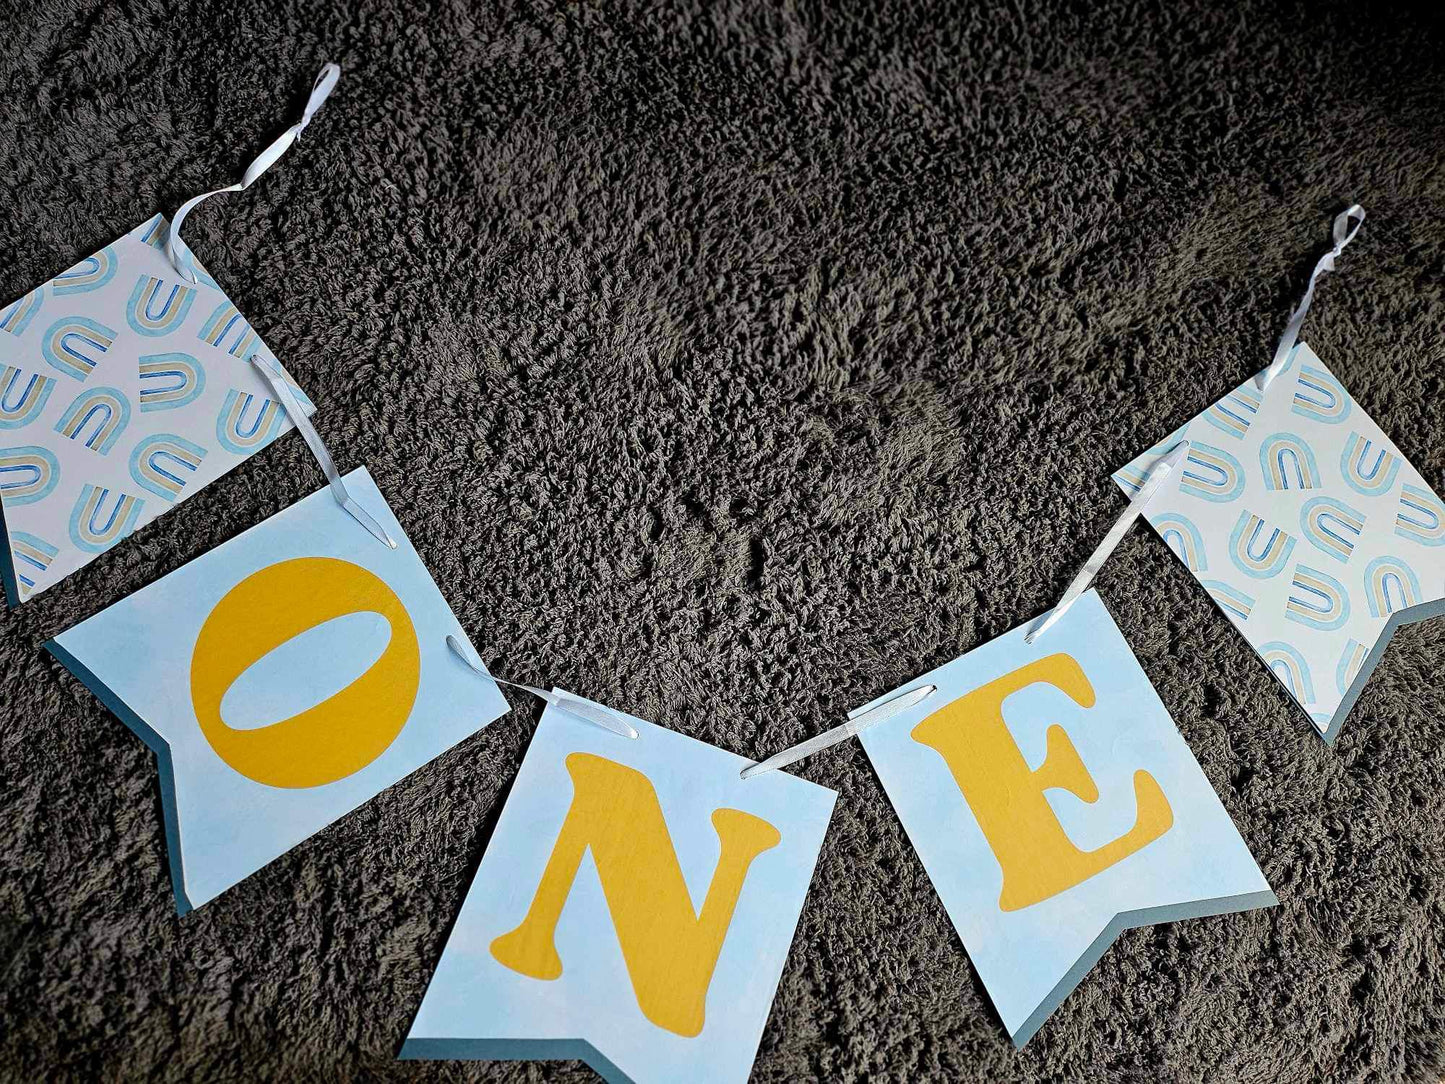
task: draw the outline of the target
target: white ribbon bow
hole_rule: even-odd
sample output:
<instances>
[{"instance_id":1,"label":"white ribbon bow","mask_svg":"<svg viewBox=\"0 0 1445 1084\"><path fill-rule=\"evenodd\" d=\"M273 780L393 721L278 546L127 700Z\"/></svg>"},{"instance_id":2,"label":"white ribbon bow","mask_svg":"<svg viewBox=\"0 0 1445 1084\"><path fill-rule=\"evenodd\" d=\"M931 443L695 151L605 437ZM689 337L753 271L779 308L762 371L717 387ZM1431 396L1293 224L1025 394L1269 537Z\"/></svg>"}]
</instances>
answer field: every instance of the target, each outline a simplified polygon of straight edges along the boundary
<instances>
[{"instance_id":1,"label":"white ribbon bow","mask_svg":"<svg viewBox=\"0 0 1445 1084\"><path fill-rule=\"evenodd\" d=\"M300 120L281 134L247 166L239 182L192 197L179 207L173 218L165 246L168 258L179 275L190 283L197 283L193 254L180 236L182 225L187 215L203 201L217 194L240 191L250 186L286 153L330 95L340 78L340 67L333 63L326 63L318 74Z\"/></svg>"}]
</instances>

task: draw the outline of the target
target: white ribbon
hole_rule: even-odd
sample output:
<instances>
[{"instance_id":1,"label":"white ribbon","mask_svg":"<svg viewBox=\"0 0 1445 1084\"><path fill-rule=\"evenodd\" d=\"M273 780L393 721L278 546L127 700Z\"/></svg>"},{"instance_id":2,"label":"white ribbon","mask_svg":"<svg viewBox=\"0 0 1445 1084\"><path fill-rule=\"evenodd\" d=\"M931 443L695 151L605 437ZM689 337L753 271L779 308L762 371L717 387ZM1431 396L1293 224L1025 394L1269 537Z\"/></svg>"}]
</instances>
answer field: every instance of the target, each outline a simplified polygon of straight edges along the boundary
<instances>
[{"instance_id":1,"label":"white ribbon","mask_svg":"<svg viewBox=\"0 0 1445 1084\"><path fill-rule=\"evenodd\" d=\"M604 708L563 692L554 692L498 678L488 672L483 665L469 657L457 637L449 634L446 639L448 646L456 656L472 670L496 683L527 692L541 699L550 705L623 737L637 740L639 733L629 722Z\"/></svg>"},{"instance_id":2,"label":"white ribbon","mask_svg":"<svg viewBox=\"0 0 1445 1084\"><path fill-rule=\"evenodd\" d=\"M1025 643L1031 644L1061 618L1086 590L1134 522L1144 511L1164 482L1182 462L1189 448L1189 440L1183 440L1152 465L1144 482L1126 509L1084 564L1055 607L1036 621L1034 626L1024 637Z\"/></svg>"},{"instance_id":3,"label":"white ribbon","mask_svg":"<svg viewBox=\"0 0 1445 1084\"><path fill-rule=\"evenodd\" d=\"M280 159L297 139L332 92L340 76L340 69L335 63L328 63L323 66L314 83L300 120L281 134L247 166L239 182L225 187L203 193L188 200L178 209L172 220L165 246L168 258L179 275L188 282L197 283L193 254L180 236L183 223L188 214L203 201L217 194L240 191L248 187Z\"/></svg>"},{"instance_id":4,"label":"white ribbon","mask_svg":"<svg viewBox=\"0 0 1445 1084\"><path fill-rule=\"evenodd\" d=\"M398 546L382 526L349 494L330 454L287 379L277 363L259 354L252 354L249 361L263 375L286 410L296 428L301 434L327 478L331 490L338 503L371 534L390 548L395 550Z\"/></svg>"},{"instance_id":5,"label":"white ribbon","mask_svg":"<svg viewBox=\"0 0 1445 1084\"><path fill-rule=\"evenodd\" d=\"M1294 349L1304 320L1311 304L1317 280L1323 274L1334 270L1336 259L1357 234L1365 218L1365 213L1360 205L1354 204L1335 217L1332 228L1333 248L1318 261L1310 277L1307 289L1299 305L1293 313L1280 339L1272 361L1257 377L1257 387L1263 392L1283 368ZM1353 228L1348 228L1351 220L1356 222Z\"/></svg>"},{"instance_id":6,"label":"white ribbon","mask_svg":"<svg viewBox=\"0 0 1445 1084\"><path fill-rule=\"evenodd\" d=\"M754 763L741 771L740 775L743 780L784 767L812 754L840 743L922 702L936 691L936 686L929 684L903 692L871 708L856 710L850 713L848 722L784 750L758 763Z\"/></svg>"}]
</instances>

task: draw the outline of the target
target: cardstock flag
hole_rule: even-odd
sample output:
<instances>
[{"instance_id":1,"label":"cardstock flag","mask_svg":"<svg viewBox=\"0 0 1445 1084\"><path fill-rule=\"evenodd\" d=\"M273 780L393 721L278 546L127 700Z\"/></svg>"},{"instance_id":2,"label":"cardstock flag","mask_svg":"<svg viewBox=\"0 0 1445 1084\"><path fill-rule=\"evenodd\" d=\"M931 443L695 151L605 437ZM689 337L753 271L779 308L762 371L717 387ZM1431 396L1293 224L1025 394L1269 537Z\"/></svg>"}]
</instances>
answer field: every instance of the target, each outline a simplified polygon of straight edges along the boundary
<instances>
[{"instance_id":1,"label":"cardstock flag","mask_svg":"<svg viewBox=\"0 0 1445 1084\"><path fill-rule=\"evenodd\" d=\"M549 705L537 729L401 1054L404 1059L582 1059L610 1082L745 1082L748 1078L830 818L836 793L782 773L741 781L745 759L639 719L630 719L641 735L630 741Z\"/></svg>"},{"instance_id":2,"label":"cardstock flag","mask_svg":"<svg viewBox=\"0 0 1445 1084\"><path fill-rule=\"evenodd\" d=\"M1125 928L1273 905L1277 900L1100 598L1092 589L1030 646L1024 639L1031 622L918 679L906 688L934 684L938 690L917 705L862 733L861 740L1010 1037L1022 1047Z\"/></svg>"},{"instance_id":3,"label":"cardstock flag","mask_svg":"<svg viewBox=\"0 0 1445 1084\"><path fill-rule=\"evenodd\" d=\"M1145 516L1306 712L1326 741L1331 743L1399 626L1445 613L1445 503L1307 345L1301 344L1263 393L1251 379L1200 414L1157 446L1166 449L1185 436L1192 442L1184 469L1150 503ZM1132 493L1159 452L1156 448L1113 475L1124 491Z\"/></svg>"},{"instance_id":4,"label":"cardstock flag","mask_svg":"<svg viewBox=\"0 0 1445 1084\"><path fill-rule=\"evenodd\" d=\"M508 707L495 683L469 670L450 651L445 638L466 636L367 472L361 468L344 477L349 490L399 544L391 550L361 528L325 488L58 636L48 649L148 744L157 756L174 893L181 914L211 899L504 713Z\"/></svg>"},{"instance_id":5,"label":"cardstock flag","mask_svg":"<svg viewBox=\"0 0 1445 1084\"><path fill-rule=\"evenodd\" d=\"M233 303L200 268L196 284L183 283L163 252L168 222L160 215L0 311L0 535L0 575L11 607L54 584L256 452L292 425L247 359L253 354L272 356Z\"/></svg>"}]
</instances>

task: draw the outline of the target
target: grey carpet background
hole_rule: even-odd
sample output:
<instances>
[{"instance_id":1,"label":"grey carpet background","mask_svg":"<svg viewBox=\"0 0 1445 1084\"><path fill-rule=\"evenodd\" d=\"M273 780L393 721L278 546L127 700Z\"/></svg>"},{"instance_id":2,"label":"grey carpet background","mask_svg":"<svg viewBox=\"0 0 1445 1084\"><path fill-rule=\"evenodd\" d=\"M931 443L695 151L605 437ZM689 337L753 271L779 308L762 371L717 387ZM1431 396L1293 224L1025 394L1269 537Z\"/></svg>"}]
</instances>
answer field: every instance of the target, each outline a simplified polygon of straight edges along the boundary
<instances>
[{"instance_id":1,"label":"grey carpet background","mask_svg":"<svg viewBox=\"0 0 1445 1084\"><path fill-rule=\"evenodd\" d=\"M1107 473L1265 363L1339 209L1357 198L1371 218L1320 293L1304 336L1433 483L1445 482L1445 35L1440 18L1337 4L1014 4L956 10L895 0L836 8L759 5L52 2L0 15L0 300L15 297L153 214L232 177L298 111L319 63L335 58L347 74L295 153L248 193L208 203L189 228L192 245L321 407L317 423L344 468L367 463L483 654L501 676L572 688L746 755L762 755L835 723L852 707L1042 611L1124 505ZM1023 1052L1014 1053L857 743L798 766L841 798L755 1067L755 1081L1436 1081L1445 1065L1445 621L1401 633L1330 751L1158 539L1136 527L1100 580L1101 592L1282 901L1278 909L1127 932ZM153 757L39 646L41 641L320 487L301 440L289 437L23 609L0 618L0 1075L15 1080L587 1080L580 1064L399 1064L394 1061L539 712L523 698L510 715L181 922L171 902Z\"/></svg>"}]
</instances>

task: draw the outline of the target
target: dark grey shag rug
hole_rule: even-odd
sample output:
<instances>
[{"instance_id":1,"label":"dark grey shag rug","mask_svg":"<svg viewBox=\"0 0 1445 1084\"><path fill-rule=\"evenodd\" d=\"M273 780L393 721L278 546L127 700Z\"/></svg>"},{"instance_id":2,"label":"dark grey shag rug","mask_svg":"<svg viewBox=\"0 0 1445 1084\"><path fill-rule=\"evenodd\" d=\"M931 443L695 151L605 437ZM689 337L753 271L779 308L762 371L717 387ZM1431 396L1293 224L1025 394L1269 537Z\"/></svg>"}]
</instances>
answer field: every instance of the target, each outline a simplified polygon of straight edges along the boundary
<instances>
[{"instance_id":1,"label":"dark grey shag rug","mask_svg":"<svg viewBox=\"0 0 1445 1084\"><path fill-rule=\"evenodd\" d=\"M209 203L190 227L191 244L321 406L317 423L344 467L367 463L476 642L502 676L574 689L747 755L761 755L839 722L846 710L1044 610L1124 504L1107 474L1266 362L1337 210L1358 199L1371 217L1318 298L1304 336L1436 486L1445 468L1445 33L1439 16L1289 4L1014 4L957 11L900 0L824 10L788 5L198 3L53 1L0 14L0 299L9 300L152 215L233 176L296 113L322 60L337 59L347 75L295 153L250 192ZM798 767L842 795L757 1061L756 1081L1437 1081L1445 1056L1445 621L1401 633L1331 750L1157 538L1137 527L1099 582L1102 593L1282 901L1277 909L1127 932L1023 1052L1014 1052L860 748L846 745ZM582 1066L394 1062L539 712L523 699L510 715L183 921L173 911L153 756L38 646L44 639L320 487L313 460L292 436L0 623L0 1077L16 1080L586 1080Z\"/></svg>"}]
</instances>

